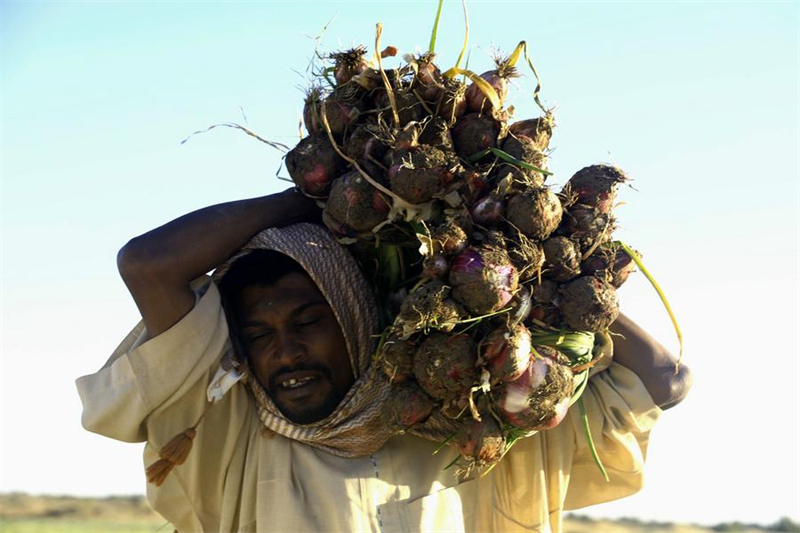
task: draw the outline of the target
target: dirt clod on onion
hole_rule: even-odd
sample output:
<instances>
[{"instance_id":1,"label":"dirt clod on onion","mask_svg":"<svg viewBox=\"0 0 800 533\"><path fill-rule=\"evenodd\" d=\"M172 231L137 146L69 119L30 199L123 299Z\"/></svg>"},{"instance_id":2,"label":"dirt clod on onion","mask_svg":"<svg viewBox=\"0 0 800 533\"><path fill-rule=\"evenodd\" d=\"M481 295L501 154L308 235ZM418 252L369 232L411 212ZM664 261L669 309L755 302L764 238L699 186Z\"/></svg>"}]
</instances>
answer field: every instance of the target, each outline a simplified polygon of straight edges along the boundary
<instances>
[{"instance_id":1,"label":"dirt clod on onion","mask_svg":"<svg viewBox=\"0 0 800 533\"><path fill-rule=\"evenodd\" d=\"M506 217L511 225L531 239L543 241L559 226L563 214L561 202L556 195L546 188L538 188L514 195L508 201L506 209Z\"/></svg>"},{"instance_id":2,"label":"dirt clod on onion","mask_svg":"<svg viewBox=\"0 0 800 533\"><path fill-rule=\"evenodd\" d=\"M456 153L461 157L466 159L491 147L497 147L497 142L501 129L500 123L487 114L472 113L464 116L457 121L451 132Z\"/></svg>"},{"instance_id":3,"label":"dirt clod on onion","mask_svg":"<svg viewBox=\"0 0 800 533\"><path fill-rule=\"evenodd\" d=\"M352 171L334 181L324 209L325 214L349 228L356 233L364 233L371 230L384 220L389 212L390 208L379 192L356 171Z\"/></svg>"},{"instance_id":4,"label":"dirt clod on onion","mask_svg":"<svg viewBox=\"0 0 800 533\"><path fill-rule=\"evenodd\" d=\"M554 236L544 241L543 246L545 258L544 267L544 275L549 278L561 282L568 281L580 275L581 271L581 250L577 243L566 237L560 236Z\"/></svg>"},{"instance_id":5,"label":"dirt clod on onion","mask_svg":"<svg viewBox=\"0 0 800 533\"><path fill-rule=\"evenodd\" d=\"M415 355L414 362L414 375L421 387L432 397L441 400L451 400L463 397L473 385L477 379L477 345L470 336L465 334L447 334L436 332L427 337L420 345Z\"/></svg>"},{"instance_id":6,"label":"dirt clod on onion","mask_svg":"<svg viewBox=\"0 0 800 533\"><path fill-rule=\"evenodd\" d=\"M421 145L410 150L407 155L402 157L402 161L392 166L388 173L392 191L410 203L417 204L429 201L453 180L459 166L453 155L428 145Z\"/></svg>"},{"instance_id":7,"label":"dirt clod on onion","mask_svg":"<svg viewBox=\"0 0 800 533\"><path fill-rule=\"evenodd\" d=\"M401 383L407 381L413 374L413 360L417 347L413 341L400 339L397 335L390 335L383 344L380 355L381 365L384 373L392 383Z\"/></svg>"},{"instance_id":8,"label":"dirt clod on onion","mask_svg":"<svg viewBox=\"0 0 800 533\"><path fill-rule=\"evenodd\" d=\"M583 276L572 281L562 288L560 306L567 324L572 330L598 332L603 331L615 321L619 313L619 307L617 294L615 288L609 283L594 276Z\"/></svg>"},{"instance_id":9,"label":"dirt clod on onion","mask_svg":"<svg viewBox=\"0 0 800 533\"><path fill-rule=\"evenodd\" d=\"M405 337L417 331L427 331L433 329L438 329L444 331L451 331L457 323L465 314L464 310L450 298L451 291L449 287L441 282L433 280L426 283L407 296L402 303L398 318L403 330L402 336Z\"/></svg>"},{"instance_id":10,"label":"dirt clod on onion","mask_svg":"<svg viewBox=\"0 0 800 533\"><path fill-rule=\"evenodd\" d=\"M412 381L392 386L392 395L382 411L383 420L390 428L399 433L403 433L413 426L426 421L431 414L435 406L434 400L416 383Z\"/></svg>"}]
</instances>

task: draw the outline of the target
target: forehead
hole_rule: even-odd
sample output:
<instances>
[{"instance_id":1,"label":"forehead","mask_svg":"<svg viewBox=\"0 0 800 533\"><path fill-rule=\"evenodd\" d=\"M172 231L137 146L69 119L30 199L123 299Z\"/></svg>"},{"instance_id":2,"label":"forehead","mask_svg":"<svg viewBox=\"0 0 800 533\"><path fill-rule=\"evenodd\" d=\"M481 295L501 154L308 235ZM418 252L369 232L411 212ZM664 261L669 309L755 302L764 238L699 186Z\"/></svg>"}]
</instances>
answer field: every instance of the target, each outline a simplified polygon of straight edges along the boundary
<instances>
[{"instance_id":1,"label":"forehead","mask_svg":"<svg viewBox=\"0 0 800 533\"><path fill-rule=\"evenodd\" d=\"M270 285L253 285L244 287L240 295L238 309L238 314L243 317L250 317L258 315L278 316L292 313L298 308L310 303L318 303L330 307L328 303L316 285L307 274L291 273L280 278Z\"/></svg>"}]
</instances>

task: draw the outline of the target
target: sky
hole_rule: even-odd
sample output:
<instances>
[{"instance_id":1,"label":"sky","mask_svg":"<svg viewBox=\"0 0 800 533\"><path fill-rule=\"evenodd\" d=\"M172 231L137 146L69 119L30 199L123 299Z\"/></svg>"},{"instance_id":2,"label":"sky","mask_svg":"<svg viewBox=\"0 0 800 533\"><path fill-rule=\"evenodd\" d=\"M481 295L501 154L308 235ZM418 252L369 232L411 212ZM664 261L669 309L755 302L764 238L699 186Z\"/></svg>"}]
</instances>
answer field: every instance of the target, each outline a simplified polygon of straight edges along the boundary
<instances>
[{"instance_id":1,"label":"sky","mask_svg":"<svg viewBox=\"0 0 800 533\"><path fill-rule=\"evenodd\" d=\"M280 153L234 129L218 128L181 143L190 133L220 122L242 122L261 136L293 146L298 140L305 71L323 27L322 53L364 44L373 51L376 22L384 23L382 43L410 53L427 50L436 2L295 2L0 1L0 292L0 492L96 495L144 493L141 445L120 443L86 432L80 426L81 406L73 380L99 369L139 316L117 273L115 254L129 239L192 210L220 202L272 193L286 188ZM602 162L618 164L635 180L620 191L619 229L615 235L638 250L668 296L684 333L686 363L697 381L687 400L665 413L651 435L645 487L638 495L581 512L597 517L628 516L709 524L730 520L771 523L784 515L800 522L799 251L800 4L796 2L469 2L470 70L489 70L494 47L508 52L525 39L543 83L541 97L557 118L548 183L558 189L581 167ZM677 340L665 311L645 278L637 273L620 291L621 308L668 348L677 351ZM446 1L436 42L440 65L454 65L465 35L460 2ZM524 72L509 96L519 118L537 117L531 72Z\"/></svg>"}]
</instances>

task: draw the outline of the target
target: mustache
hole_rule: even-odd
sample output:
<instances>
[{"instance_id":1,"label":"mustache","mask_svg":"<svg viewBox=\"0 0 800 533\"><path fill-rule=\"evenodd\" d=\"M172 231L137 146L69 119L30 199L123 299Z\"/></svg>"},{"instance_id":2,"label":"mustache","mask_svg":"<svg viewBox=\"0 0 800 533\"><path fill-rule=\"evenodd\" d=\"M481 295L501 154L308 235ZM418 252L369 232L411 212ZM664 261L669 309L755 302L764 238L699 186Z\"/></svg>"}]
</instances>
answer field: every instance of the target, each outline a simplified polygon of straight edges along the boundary
<instances>
[{"instance_id":1,"label":"mustache","mask_svg":"<svg viewBox=\"0 0 800 533\"><path fill-rule=\"evenodd\" d=\"M333 377L330 369L326 366L318 363L308 362L300 362L293 366L283 366L277 369L269 378L269 390L276 390L284 375L294 372L302 371L315 372L323 375L323 377L332 383L333 381Z\"/></svg>"}]
</instances>

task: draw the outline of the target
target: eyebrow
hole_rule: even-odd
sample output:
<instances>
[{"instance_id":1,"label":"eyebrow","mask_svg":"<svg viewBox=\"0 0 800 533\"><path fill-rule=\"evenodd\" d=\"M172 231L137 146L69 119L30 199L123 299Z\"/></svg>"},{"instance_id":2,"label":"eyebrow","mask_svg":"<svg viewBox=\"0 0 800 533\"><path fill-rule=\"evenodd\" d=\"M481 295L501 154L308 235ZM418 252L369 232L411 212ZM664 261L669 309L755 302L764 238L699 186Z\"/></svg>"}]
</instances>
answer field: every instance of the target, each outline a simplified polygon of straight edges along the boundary
<instances>
[{"instance_id":1,"label":"eyebrow","mask_svg":"<svg viewBox=\"0 0 800 533\"><path fill-rule=\"evenodd\" d=\"M321 306L328 306L327 302L322 300L313 300L305 303L292 310L290 314L293 317L302 313L310 308ZM242 329L250 327L256 327L264 325L259 322L247 321L240 325Z\"/></svg>"}]
</instances>

